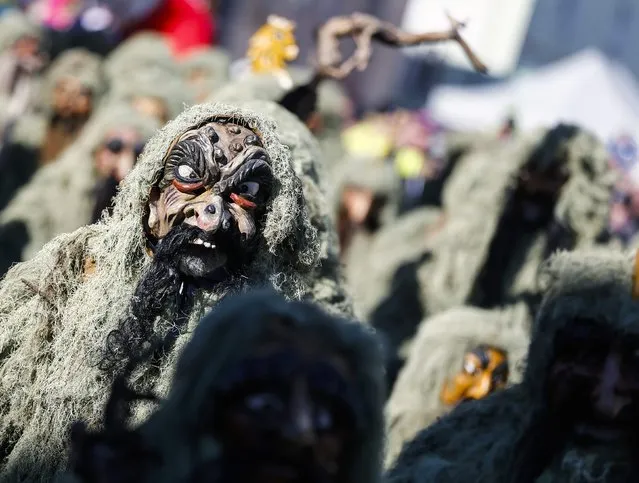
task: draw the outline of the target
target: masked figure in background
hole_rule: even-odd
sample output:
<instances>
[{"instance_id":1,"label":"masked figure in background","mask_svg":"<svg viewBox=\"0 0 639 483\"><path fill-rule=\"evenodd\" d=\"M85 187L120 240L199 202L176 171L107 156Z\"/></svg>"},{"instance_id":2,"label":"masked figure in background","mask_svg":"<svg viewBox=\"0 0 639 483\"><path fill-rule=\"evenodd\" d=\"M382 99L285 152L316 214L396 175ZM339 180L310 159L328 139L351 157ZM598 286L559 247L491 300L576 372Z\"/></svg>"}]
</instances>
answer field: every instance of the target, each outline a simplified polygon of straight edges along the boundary
<instances>
[{"instance_id":1,"label":"masked figure in background","mask_svg":"<svg viewBox=\"0 0 639 483\"><path fill-rule=\"evenodd\" d=\"M0 210L11 199L16 189L26 183L38 167L52 162L77 139L97 104L102 93L103 83L99 57L82 49L72 49L67 51L54 61L46 74L43 92L45 111L41 114L35 114L21 117L12 127L9 139L0 153Z\"/></svg>"},{"instance_id":2,"label":"masked figure in background","mask_svg":"<svg viewBox=\"0 0 639 483\"><path fill-rule=\"evenodd\" d=\"M250 481L258 483L270 481L376 483L380 481L383 444L383 367L379 342L364 325L329 316L311 304L286 302L272 293L256 293L224 301L200 322L177 364L177 369L167 398L145 424L133 431L126 429L126 421L107 418L104 430L94 434L77 425L72 436L70 482L82 483L95 481L97 474L104 483L151 482L180 483ZM111 399L111 414L116 415L118 390L124 393L116 384ZM119 405L130 406L123 398Z\"/></svg>"},{"instance_id":3,"label":"masked figure in background","mask_svg":"<svg viewBox=\"0 0 639 483\"><path fill-rule=\"evenodd\" d=\"M392 463L398 455L404 444L412 440L415 435L432 424L443 415L464 402L482 399L510 384L521 382L521 365L529 344L530 322L527 308L523 302L516 306L501 310L489 311L467 307L453 309L425 320L421 325L413 341L403 349L403 356L409 361L401 371L386 407L387 423L388 421L386 464Z\"/></svg>"},{"instance_id":4,"label":"masked figure in background","mask_svg":"<svg viewBox=\"0 0 639 483\"><path fill-rule=\"evenodd\" d=\"M104 63L104 71L109 83L138 71L144 71L151 67L160 67L169 75L179 75L178 65L165 38L159 34L151 32L141 32L130 37L122 43L107 56Z\"/></svg>"},{"instance_id":5,"label":"masked figure in background","mask_svg":"<svg viewBox=\"0 0 639 483\"><path fill-rule=\"evenodd\" d=\"M104 63L104 69L110 85L107 102L115 102L124 101L131 104L138 112L158 120L163 124L181 113L185 106L194 103L195 93L186 82L182 69L172 53L165 39L157 34L145 32L135 35L123 43L108 56Z\"/></svg>"},{"instance_id":6,"label":"masked figure in background","mask_svg":"<svg viewBox=\"0 0 639 483\"><path fill-rule=\"evenodd\" d=\"M4 132L21 116L34 111L39 107L39 94L41 87L40 71L45 67L47 59L41 51L41 31L36 25L32 24L26 16L16 10L3 14L0 19L0 148L4 140Z\"/></svg>"},{"instance_id":7,"label":"masked figure in background","mask_svg":"<svg viewBox=\"0 0 639 483\"><path fill-rule=\"evenodd\" d=\"M204 102L220 88L229 81L230 57L227 52L219 48L212 48L195 51L180 61L186 83L195 92L194 99L196 103L200 103Z\"/></svg>"},{"instance_id":8,"label":"masked figure in background","mask_svg":"<svg viewBox=\"0 0 639 483\"><path fill-rule=\"evenodd\" d=\"M132 169L146 142L160 126L157 121L139 114L129 106L121 104L108 104L98 110L74 145L63 154L58 161L39 170L29 184L23 187L0 215L0 274L4 274L11 264L29 259L38 253L46 243L61 233L71 232L83 226L98 221L103 211L112 209L112 200L121 181Z\"/></svg>"},{"instance_id":9,"label":"masked figure in background","mask_svg":"<svg viewBox=\"0 0 639 483\"><path fill-rule=\"evenodd\" d=\"M167 75L162 68L152 66L143 71L136 71L112 83L107 102L125 102L129 104L139 113L164 124L182 112L187 105L192 105L194 100L193 95L188 85L181 76L173 75Z\"/></svg>"},{"instance_id":10,"label":"masked figure in background","mask_svg":"<svg viewBox=\"0 0 639 483\"><path fill-rule=\"evenodd\" d=\"M340 241L340 251L349 287L353 295L355 307L362 319L369 321L374 310L384 299L392 284L395 272L401 265L420 253L423 245L419 242L428 226L438 220L439 211L427 207L401 219L397 219L401 200L401 184L395 170L383 160L358 158L346 158L335 177L339 181L333 200ZM401 310L411 310L407 304Z\"/></svg>"},{"instance_id":11,"label":"masked figure in background","mask_svg":"<svg viewBox=\"0 0 639 483\"><path fill-rule=\"evenodd\" d=\"M486 399L462 405L416 437L403 451L387 480L391 482L461 481L529 483L534 482L630 482L638 479L636 429L639 422L636 409L639 402L639 372L636 362L639 332L636 322L639 316L639 302L633 296L633 278L634 260L620 253L600 250L557 254L552 258L543 273L545 291L542 304L536 318L522 383L497 393Z\"/></svg>"},{"instance_id":12,"label":"masked figure in background","mask_svg":"<svg viewBox=\"0 0 639 483\"><path fill-rule=\"evenodd\" d=\"M259 75L267 74L275 77L282 88L287 90L293 87L293 80L287 69L287 64L294 61L300 53L295 37L295 23L285 18L275 15L270 15L267 19L267 23L260 28L249 40L249 47L247 51L247 58L250 63L250 72Z\"/></svg>"},{"instance_id":13,"label":"masked figure in background","mask_svg":"<svg viewBox=\"0 0 639 483\"><path fill-rule=\"evenodd\" d=\"M426 314L433 314L455 306L467 304L489 309L523 298L534 304L537 299L536 277L539 264L557 249L586 247L598 243L607 223L610 197L616 176L608 166L605 149L594 137L572 126L560 125L541 136L505 144L497 156L481 160L476 158L458 169L446 187L445 200L453 200L451 206L445 206L446 219L442 228L427 239L425 245L430 258L418 268L422 304Z\"/></svg>"},{"instance_id":14,"label":"masked figure in background","mask_svg":"<svg viewBox=\"0 0 639 483\"><path fill-rule=\"evenodd\" d=\"M351 307L331 294L314 294L321 251L320 238L311 223L301 181L292 167L303 159L310 164L319 151L306 129L299 123L289 123L287 132L277 133L275 121L258 113L269 108L263 103L254 103L249 110L219 104L195 106L184 113L151 138L133 171L126 177L116 198L113 215L98 223L55 238L35 257L10 269L0 287L0 348L5 355L0 365L0 443L7 453L2 474L32 482L59 469L67 427L76 418L95 424L113 376L152 345L158 348L135 380L136 387L165 391L176 356L204 312L216 305L224 295L268 284L292 299L317 299L336 312ZM294 150L282 144L279 136L299 137ZM37 400L42 409L33 410Z\"/></svg>"}]
</instances>

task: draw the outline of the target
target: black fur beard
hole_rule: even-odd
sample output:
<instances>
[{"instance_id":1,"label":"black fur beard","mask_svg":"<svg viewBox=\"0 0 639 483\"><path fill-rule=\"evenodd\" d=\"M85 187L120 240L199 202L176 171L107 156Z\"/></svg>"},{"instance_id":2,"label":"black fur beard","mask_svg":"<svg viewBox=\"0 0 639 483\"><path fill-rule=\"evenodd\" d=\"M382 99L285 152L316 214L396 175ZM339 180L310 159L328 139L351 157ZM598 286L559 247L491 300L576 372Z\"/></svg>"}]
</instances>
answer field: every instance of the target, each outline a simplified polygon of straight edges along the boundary
<instances>
[{"instance_id":1,"label":"black fur beard","mask_svg":"<svg viewBox=\"0 0 639 483\"><path fill-rule=\"evenodd\" d=\"M94 197L94 205L91 218L91 224L95 223L100 220L102 213L106 210L109 215L112 214L113 206L113 199L117 193L119 182L112 176L99 180L93 191Z\"/></svg>"},{"instance_id":2,"label":"black fur beard","mask_svg":"<svg viewBox=\"0 0 639 483\"><path fill-rule=\"evenodd\" d=\"M149 354L160 355L162 351L167 349L179 334L180 326L184 324L191 305L187 290L182 290L184 282L178 269L179 254L200 232L199 228L181 225L171 230L156 246L152 264L139 282L131 301L127 316L119 322L118 328L108 333L104 353L99 365L100 369L113 375L120 373L130 364L143 358L149 358ZM171 325L167 330L157 332L155 322L160 315L164 315Z\"/></svg>"}]
</instances>

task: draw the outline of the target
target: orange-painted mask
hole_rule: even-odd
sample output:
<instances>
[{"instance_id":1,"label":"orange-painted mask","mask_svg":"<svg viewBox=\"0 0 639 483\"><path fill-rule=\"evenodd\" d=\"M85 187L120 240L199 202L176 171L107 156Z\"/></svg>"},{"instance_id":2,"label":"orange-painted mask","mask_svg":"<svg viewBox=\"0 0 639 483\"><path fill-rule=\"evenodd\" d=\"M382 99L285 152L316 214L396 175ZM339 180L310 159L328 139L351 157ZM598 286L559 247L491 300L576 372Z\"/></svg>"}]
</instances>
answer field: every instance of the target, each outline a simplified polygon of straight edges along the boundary
<instances>
[{"instance_id":1,"label":"orange-painted mask","mask_svg":"<svg viewBox=\"0 0 639 483\"><path fill-rule=\"evenodd\" d=\"M461 371L450 380L445 382L440 395L441 400L448 405L454 405L467 400L476 400L481 399L498 390L504 388L508 380L509 370L507 353L503 350L492 346L481 345L465 354Z\"/></svg>"},{"instance_id":2,"label":"orange-painted mask","mask_svg":"<svg viewBox=\"0 0 639 483\"><path fill-rule=\"evenodd\" d=\"M260 74L271 73L276 75L286 73L287 64L295 60L300 52L295 37L295 23L285 18L274 15L270 15L267 20L267 23L263 26L253 35L249 41L249 47L247 53L247 57L250 62L252 72Z\"/></svg>"}]
</instances>

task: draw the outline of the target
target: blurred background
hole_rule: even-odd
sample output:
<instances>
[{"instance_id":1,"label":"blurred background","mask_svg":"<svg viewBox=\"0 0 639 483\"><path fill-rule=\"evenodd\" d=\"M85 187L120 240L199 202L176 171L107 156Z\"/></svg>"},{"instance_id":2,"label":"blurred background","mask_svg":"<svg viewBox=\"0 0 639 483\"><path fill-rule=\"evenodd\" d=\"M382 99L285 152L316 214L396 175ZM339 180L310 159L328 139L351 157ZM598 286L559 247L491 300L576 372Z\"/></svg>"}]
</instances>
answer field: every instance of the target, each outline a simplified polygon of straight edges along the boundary
<instances>
[{"instance_id":1,"label":"blurred background","mask_svg":"<svg viewBox=\"0 0 639 483\"><path fill-rule=\"evenodd\" d=\"M369 13L413 33L448 29L447 13L467 23L462 35L489 68L488 75L476 74L457 43L406 48L399 51L376 44L371 62L364 72L355 72L342 83L357 120L366 114L405 109L417 111L439 130L466 131L499 131L516 127L522 131L550 127L562 122L575 124L595 134L608 147L612 165L624 174L620 198L628 209L632 204L628 192L635 192L636 140L639 130L639 57L633 54L639 39L639 0L227 0L1 0L2 11L19 8L46 31L44 45L50 60L72 47L83 47L105 56L130 36L143 31L157 31L168 39L175 55L179 57L205 46L221 46L236 63L245 57L250 37L264 24L268 15L277 14L296 22L295 36L301 52L292 65L310 66L313 58L315 28L331 17L359 11ZM437 151L435 137L427 146Z\"/></svg>"}]
</instances>

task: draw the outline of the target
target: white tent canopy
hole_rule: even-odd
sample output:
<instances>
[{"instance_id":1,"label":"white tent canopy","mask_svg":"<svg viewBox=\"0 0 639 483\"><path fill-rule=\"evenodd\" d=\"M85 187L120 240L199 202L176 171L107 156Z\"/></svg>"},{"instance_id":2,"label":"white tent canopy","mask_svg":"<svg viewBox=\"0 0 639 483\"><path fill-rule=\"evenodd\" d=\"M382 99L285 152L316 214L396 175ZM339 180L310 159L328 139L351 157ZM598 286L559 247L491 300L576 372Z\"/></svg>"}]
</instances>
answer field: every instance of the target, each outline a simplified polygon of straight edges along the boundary
<instances>
[{"instance_id":1,"label":"white tent canopy","mask_svg":"<svg viewBox=\"0 0 639 483\"><path fill-rule=\"evenodd\" d=\"M604 141L621 133L627 133L639 138L639 86L630 72L625 67L608 59L597 50L586 50L567 58L530 72L518 75L507 81L487 86L467 87L440 86L433 90L427 104L434 118L452 129L463 130L497 129L511 113L515 116L518 128L525 130L551 126L559 122L573 123L592 131Z\"/></svg>"}]
</instances>

